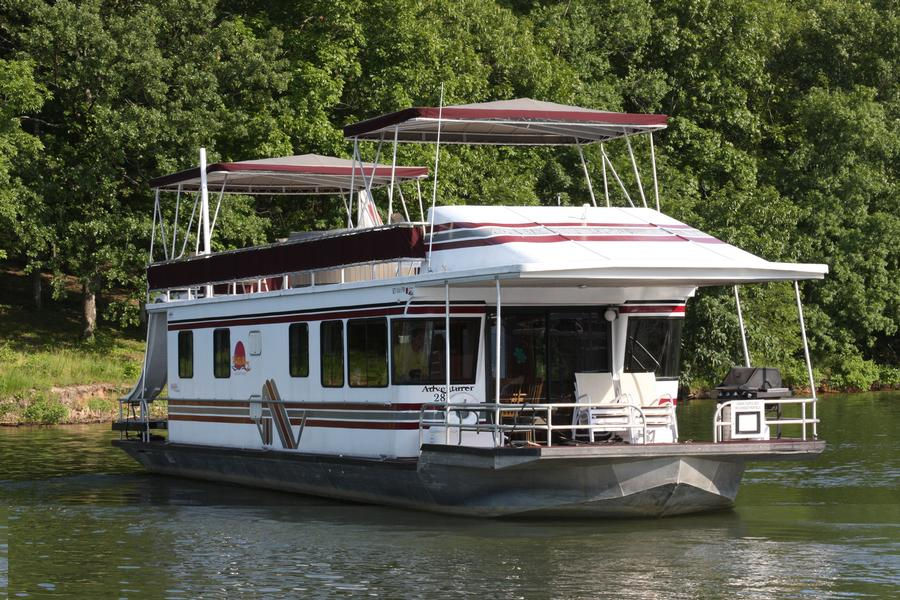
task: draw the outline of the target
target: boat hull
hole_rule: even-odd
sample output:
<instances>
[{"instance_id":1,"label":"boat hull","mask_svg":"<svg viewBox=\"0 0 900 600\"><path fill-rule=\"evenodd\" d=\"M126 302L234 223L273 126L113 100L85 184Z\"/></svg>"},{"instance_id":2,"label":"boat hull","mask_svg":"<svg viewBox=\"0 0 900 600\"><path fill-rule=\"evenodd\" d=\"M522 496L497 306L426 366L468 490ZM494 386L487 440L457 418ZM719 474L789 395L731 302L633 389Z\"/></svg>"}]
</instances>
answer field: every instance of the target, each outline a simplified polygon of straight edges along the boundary
<instances>
[{"instance_id":1,"label":"boat hull","mask_svg":"<svg viewBox=\"0 0 900 600\"><path fill-rule=\"evenodd\" d=\"M259 487L360 502L390 505L446 513L486 517L518 516L529 517L659 517L726 509L733 505L747 460L814 458L824 447L824 442L774 442L731 444L665 444L649 446L596 446L545 448L471 448L425 444L419 459L378 459L309 454L269 450L249 450L173 443L118 440L114 442L151 472Z\"/></svg>"}]
</instances>

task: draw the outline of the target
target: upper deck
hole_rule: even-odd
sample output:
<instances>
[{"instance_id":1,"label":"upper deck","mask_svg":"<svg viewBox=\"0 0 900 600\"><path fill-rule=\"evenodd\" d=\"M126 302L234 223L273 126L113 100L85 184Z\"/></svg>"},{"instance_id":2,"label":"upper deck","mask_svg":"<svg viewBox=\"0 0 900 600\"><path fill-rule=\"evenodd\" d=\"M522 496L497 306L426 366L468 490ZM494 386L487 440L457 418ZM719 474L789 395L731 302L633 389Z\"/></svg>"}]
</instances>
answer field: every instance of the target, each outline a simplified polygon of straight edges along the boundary
<instances>
[{"instance_id":1,"label":"upper deck","mask_svg":"<svg viewBox=\"0 0 900 600\"><path fill-rule=\"evenodd\" d=\"M671 286L690 287L766 281L822 278L827 266L769 262L650 208L572 207L445 206L433 209L433 235L428 225L405 223L361 229L327 232L268 245L152 264L148 269L149 288L160 291L215 286L210 295L231 295L248 291L257 293L327 284L337 285L368 281L402 280L424 286L439 285L446 281L465 286L491 286L495 278L503 278L505 286L600 287Z\"/></svg>"}]
</instances>

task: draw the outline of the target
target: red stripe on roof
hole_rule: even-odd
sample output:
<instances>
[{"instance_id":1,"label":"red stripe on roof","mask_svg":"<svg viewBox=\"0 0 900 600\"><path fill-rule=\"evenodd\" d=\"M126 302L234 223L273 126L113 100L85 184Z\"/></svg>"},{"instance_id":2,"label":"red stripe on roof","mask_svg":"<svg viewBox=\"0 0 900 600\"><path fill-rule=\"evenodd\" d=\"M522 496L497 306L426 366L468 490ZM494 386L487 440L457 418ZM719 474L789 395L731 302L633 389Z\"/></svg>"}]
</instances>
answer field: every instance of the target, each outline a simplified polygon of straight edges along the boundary
<instances>
[{"instance_id":1,"label":"red stripe on roof","mask_svg":"<svg viewBox=\"0 0 900 600\"><path fill-rule=\"evenodd\" d=\"M553 223L541 223L535 222L513 223L485 222L481 223L475 222L453 222L442 224L436 224L434 228L437 231L480 228L487 227L521 228L538 227L616 227L639 228L655 228L662 227L651 223L607 223L591 222L587 223L577 222ZM663 227L682 228L691 228L686 226L665 226Z\"/></svg>"},{"instance_id":2,"label":"red stripe on roof","mask_svg":"<svg viewBox=\"0 0 900 600\"><path fill-rule=\"evenodd\" d=\"M679 236L608 235L567 235L557 234L542 236L517 236L509 235L478 239L443 242L435 242L432 250L437 251L513 243L554 243L570 241L607 242L685 242L690 240Z\"/></svg>"}]
</instances>

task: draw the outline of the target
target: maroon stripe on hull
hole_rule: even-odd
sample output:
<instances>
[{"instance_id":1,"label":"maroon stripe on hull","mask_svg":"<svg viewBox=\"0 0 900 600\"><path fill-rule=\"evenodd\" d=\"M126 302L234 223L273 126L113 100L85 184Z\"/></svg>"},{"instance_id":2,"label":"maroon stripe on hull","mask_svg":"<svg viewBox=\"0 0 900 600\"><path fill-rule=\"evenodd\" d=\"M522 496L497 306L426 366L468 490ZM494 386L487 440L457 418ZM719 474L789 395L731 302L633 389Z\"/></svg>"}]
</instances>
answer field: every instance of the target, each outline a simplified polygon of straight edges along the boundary
<instances>
[{"instance_id":1,"label":"maroon stripe on hull","mask_svg":"<svg viewBox=\"0 0 900 600\"><path fill-rule=\"evenodd\" d=\"M329 312L306 314L248 317L230 317L214 321L205 321L169 324L168 331L174 331L189 329L198 329L215 327L305 322L340 319L403 315L404 311L404 306L397 306L386 309L367 309L351 311ZM406 314L422 315L427 314L438 314L443 315L443 309L427 307L414 307L407 309ZM484 314L485 309L481 307L451 307L451 314Z\"/></svg>"},{"instance_id":2,"label":"maroon stripe on hull","mask_svg":"<svg viewBox=\"0 0 900 600\"><path fill-rule=\"evenodd\" d=\"M288 409L301 409L312 410L316 409L331 410L391 411L417 411L422 409L423 403L396 403L392 404L372 403L306 402L284 402L284 406ZM228 402L207 400L169 400L169 406L193 407L197 408L210 407L222 407L247 408L250 404L245 401Z\"/></svg>"},{"instance_id":3,"label":"maroon stripe on hull","mask_svg":"<svg viewBox=\"0 0 900 600\"><path fill-rule=\"evenodd\" d=\"M305 427L384 430L416 430L420 427L418 421L400 422L347 421L335 420L325 420L307 419ZM169 415L169 421L203 422L208 423L233 424L255 424L251 419L242 417L211 416L203 415ZM290 419L291 425L299 425L303 419Z\"/></svg>"}]
</instances>

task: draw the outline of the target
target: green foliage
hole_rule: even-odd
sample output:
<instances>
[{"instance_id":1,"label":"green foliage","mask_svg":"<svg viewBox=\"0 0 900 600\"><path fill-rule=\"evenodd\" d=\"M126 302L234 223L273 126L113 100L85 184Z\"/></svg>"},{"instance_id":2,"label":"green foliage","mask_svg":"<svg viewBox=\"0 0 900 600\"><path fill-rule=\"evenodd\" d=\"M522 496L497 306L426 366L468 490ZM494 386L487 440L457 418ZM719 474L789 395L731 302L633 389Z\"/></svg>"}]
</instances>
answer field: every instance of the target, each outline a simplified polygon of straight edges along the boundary
<instances>
[{"instance_id":1,"label":"green foliage","mask_svg":"<svg viewBox=\"0 0 900 600\"><path fill-rule=\"evenodd\" d=\"M61 422L68 414L68 409L58 401L44 396L40 396L28 404L21 415L25 423L42 424L56 424Z\"/></svg>"},{"instance_id":2,"label":"green foliage","mask_svg":"<svg viewBox=\"0 0 900 600\"><path fill-rule=\"evenodd\" d=\"M663 211L769 260L823 262L831 268L825 281L802 285L812 352L827 385L866 388L872 381L896 379L900 319L900 65L900 12L893 3L856 0L747 1L643 0L540 2L465 0L274 0L164 0L121 3L110 0L10 0L0 4L0 252L26 268L74 275L87 291L118 292L103 315L112 323L135 324L143 294L152 201L147 180L194 164L198 146L206 146L211 161L312 152L349 156L341 125L408 106L436 104L443 84L445 104L475 102L524 96L603 109L670 113L670 129L656 137ZM442 149L439 203L581 204L589 200L574 150L452 146ZM234 197L223 202L213 249L220 250L273 240L295 230L339 226L345 221L340 201ZM731 290L703 289L689 305L683 373L687 384L714 383L742 358ZM793 385L807 384L791 289L783 284L743 288L750 349L754 361L777 365ZM400 147L400 163L433 165L434 147L410 144ZM609 143L606 150L636 198L624 143ZM585 149L595 183L600 181L598 148ZM375 159L374 144L362 144L363 157ZM610 186L614 203L626 203L617 186ZM162 209L169 220L175 208L168 202Z\"/></svg>"},{"instance_id":3,"label":"green foliage","mask_svg":"<svg viewBox=\"0 0 900 600\"><path fill-rule=\"evenodd\" d=\"M851 354L834 361L829 377L829 384L838 389L868 391L878 379L880 375L879 367L872 361L863 359L859 355Z\"/></svg>"}]
</instances>

